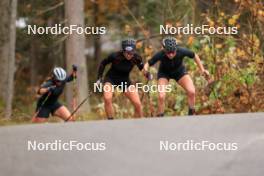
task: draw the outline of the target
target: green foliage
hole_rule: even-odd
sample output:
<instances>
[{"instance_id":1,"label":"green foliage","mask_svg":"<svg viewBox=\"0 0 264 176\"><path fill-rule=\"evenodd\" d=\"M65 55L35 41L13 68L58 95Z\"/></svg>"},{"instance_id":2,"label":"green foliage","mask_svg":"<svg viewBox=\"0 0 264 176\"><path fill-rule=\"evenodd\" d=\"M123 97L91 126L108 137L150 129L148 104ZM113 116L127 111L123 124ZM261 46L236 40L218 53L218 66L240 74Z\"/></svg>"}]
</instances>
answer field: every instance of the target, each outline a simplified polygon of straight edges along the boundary
<instances>
[{"instance_id":1,"label":"green foliage","mask_svg":"<svg viewBox=\"0 0 264 176\"><path fill-rule=\"evenodd\" d=\"M256 81L258 77L257 76L257 72L255 67L254 69L254 64L252 67L248 67L242 70L241 70L240 74L239 78L240 76L239 82L240 80L241 84L245 84L246 86L251 87Z\"/></svg>"}]
</instances>

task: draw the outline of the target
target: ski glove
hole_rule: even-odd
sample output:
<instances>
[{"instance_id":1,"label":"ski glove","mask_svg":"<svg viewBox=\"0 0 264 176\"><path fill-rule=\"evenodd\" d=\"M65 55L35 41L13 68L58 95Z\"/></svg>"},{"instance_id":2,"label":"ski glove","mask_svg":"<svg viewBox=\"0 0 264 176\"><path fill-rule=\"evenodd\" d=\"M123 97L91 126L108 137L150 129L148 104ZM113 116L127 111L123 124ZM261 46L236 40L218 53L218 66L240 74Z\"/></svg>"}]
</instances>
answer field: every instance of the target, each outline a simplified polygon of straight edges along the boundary
<instances>
[{"instance_id":1,"label":"ski glove","mask_svg":"<svg viewBox=\"0 0 264 176\"><path fill-rule=\"evenodd\" d=\"M146 72L144 76L149 80L152 80L153 79L153 75L149 72Z\"/></svg>"},{"instance_id":2,"label":"ski glove","mask_svg":"<svg viewBox=\"0 0 264 176\"><path fill-rule=\"evenodd\" d=\"M77 66L73 64L72 66L72 70L75 72L77 72Z\"/></svg>"}]
</instances>

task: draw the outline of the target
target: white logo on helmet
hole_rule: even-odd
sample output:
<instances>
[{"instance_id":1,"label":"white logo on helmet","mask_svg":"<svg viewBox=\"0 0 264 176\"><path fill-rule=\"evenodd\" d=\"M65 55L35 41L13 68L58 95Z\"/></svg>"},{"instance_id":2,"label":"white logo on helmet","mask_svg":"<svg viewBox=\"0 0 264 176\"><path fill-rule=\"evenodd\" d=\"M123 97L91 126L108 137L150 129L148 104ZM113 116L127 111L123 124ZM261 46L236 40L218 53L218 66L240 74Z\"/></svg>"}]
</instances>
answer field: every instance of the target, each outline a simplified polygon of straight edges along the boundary
<instances>
[{"instance_id":1,"label":"white logo on helmet","mask_svg":"<svg viewBox=\"0 0 264 176\"><path fill-rule=\"evenodd\" d=\"M54 71L53 72L56 79L56 80L63 81L66 79L66 71L63 69L59 67L54 68Z\"/></svg>"},{"instance_id":2,"label":"white logo on helmet","mask_svg":"<svg viewBox=\"0 0 264 176\"><path fill-rule=\"evenodd\" d=\"M133 47L129 46L127 46L126 48L125 46L125 51L133 51Z\"/></svg>"}]
</instances>

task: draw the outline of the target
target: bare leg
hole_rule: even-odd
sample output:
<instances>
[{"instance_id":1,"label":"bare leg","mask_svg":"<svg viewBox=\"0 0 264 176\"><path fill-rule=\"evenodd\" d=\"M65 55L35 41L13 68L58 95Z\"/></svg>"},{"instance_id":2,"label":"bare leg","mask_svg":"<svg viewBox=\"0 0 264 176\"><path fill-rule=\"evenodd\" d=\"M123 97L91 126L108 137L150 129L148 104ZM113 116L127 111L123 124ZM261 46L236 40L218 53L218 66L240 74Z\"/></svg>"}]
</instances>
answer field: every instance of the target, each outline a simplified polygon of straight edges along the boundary
<instances>
[{"instance_id":1,"label":"bare leg","mask_svg":"<svg viewBox=\"0 0 264 176\"><path fill-rule=\"evenodd\" d=\"M69 120L68 118L69 118L71 114L69 110L64 106L61 106L61 107L57 109L54 113L54 115L58 116L59 117L65 121L67 120L70 121L74 121L74 119L72 116Z\"/></svg>"},{"instance_id":2,"label":"bare leg","mask_svg":"<svg viewBox=\"0 0 264 176\"><path fill-rule=\"evenodd\" d=\"M159 90L158 105L158 115L164 114L165 102L166 93L165 90L165 86L168 85L169 82L168 81L166 78L160 78L158 81Z\"/></svg>"},{"instance_id":3,"label":"bare leg","mask_svg":"<svg viewBox=\"0 0 264 176\"><path fill-rule=\"evenodd\" d=\"M134 117L143 117L142 107L140 99L138 92L134 86L131 86L129 87L130 91L125 92L125 96L129 98L129 99L132 103L135 109L135 112Z\"/></svg>"},{"instance_id":4,"label":"bare leg","mask_svg":"<svg viewBox=\"0 0 264 176\"><path fill-rule=\"evenodd\" d=\"M42 123L47 122L48 118L34 117L32 119L33 124L34 123Z\"/></svg>"},{"instance_id":5,"label":"bare leg","mask_svg":"<svg viewBox=\"0 0 264 176\"><path fill-rule=\"evenodd\" d=\"M184 88L185 92L186 91L188 98L188 104L190 109L194 109L195 103L195 87L192 80L189 75L184 75L178 82L181 87Z\"/></svg>"},{"instance_id":6,"label":"bare leg","mask_svg":"<svg viewBox=\"0 0 264 176\"><path fill-rule=\"evenodd\" d=\"M109 119L113 118L114 112L113 113L112 98L113 97L112 84L108 82L104 84L104 90L108 90L106 91L104 91L104 101L105 111L108 119Z\"/></svg>"}]
</instances>

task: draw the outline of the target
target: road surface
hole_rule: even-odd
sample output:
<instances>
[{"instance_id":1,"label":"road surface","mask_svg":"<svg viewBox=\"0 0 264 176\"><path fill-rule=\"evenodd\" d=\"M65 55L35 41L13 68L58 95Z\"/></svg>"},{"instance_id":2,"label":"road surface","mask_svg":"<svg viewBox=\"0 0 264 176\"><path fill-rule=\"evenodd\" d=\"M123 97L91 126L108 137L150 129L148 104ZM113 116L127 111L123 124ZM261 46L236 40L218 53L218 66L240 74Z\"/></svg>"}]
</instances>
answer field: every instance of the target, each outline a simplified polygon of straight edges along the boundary
<instances>
[{"instance_id":1,"label":"road surface","mask_svg":"<svg viewBox=\"0 0 264 176\"><path fill-rule=\"evenodd\" d=\"M264 113L249 113L247 114L213 115L205 116L187 117L147 118L149 119L101 121L66 123L22 125L18 126L9 126L0 128L0 154L1 158L0 167L0 176L48 176L46 175L58 176L154 176L263 176L264 170ZM226 150L210 150L207 146L201 150L190 150L190 143L199 145L204 142L214 147L219 144L228 146ZM64 144L69 146L71 141L74 144L80 144L80 148L86 146L85 150L78 151L77 148L72 147L71 151L66 150L66 147L60 150L57 146ZM33 144L37 144L36 150L33 150Z\"/></svg>"}]
</instances>

